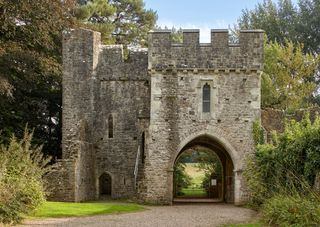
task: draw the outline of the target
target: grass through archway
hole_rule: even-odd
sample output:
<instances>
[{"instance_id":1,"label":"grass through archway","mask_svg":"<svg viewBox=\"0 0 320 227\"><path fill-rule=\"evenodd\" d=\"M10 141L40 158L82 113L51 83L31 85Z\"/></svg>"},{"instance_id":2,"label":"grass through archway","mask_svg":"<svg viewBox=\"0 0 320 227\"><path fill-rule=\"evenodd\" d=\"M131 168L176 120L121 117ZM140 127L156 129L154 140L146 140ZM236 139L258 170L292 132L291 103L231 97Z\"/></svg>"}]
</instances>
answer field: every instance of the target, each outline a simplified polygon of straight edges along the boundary
<instances>
[{"instance_id":1,"label":"grass through archway","mask_svg":"<svg viewBox=\"0 0 320 227\"><path fill-rule=\"evenodd\" d=\"M178 157L175 163L174 172L174 197L191 198L222 198L223 178L223 169L220 161L217 155L211 150L207 148L198 146L185 151Z\"/></svg>"}]
</instances>

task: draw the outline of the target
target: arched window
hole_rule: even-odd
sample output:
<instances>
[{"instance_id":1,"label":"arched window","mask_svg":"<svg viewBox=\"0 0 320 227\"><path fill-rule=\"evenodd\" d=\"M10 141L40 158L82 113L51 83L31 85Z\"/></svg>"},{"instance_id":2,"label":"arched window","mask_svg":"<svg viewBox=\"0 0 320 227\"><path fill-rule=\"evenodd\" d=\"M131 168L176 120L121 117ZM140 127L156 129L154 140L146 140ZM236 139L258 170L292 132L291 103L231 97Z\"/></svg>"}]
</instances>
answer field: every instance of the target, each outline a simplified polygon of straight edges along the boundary
<instances>
[{"instance_id":1,"label":"arched window","mask_svg":"<svg viewBox=\"0 0 320 227\"><path fill-rule=\"evenodd\" d=\"M113 138L113 117L111 113L108 118L108 138Z\"/></svg>"},{"instance_id":2,"label":"arched window","mask_svg":"<svg viewBox=\"0 0 320 227\"><path fill-rule=\"evenodd\" d=\"M203 103L202 101L203 107L203 112L210 112L210 95L211 97L210 92L211 94L210 89L210 85L209 85L206 83L203 87L203 101L202 99Z\"/></svg>"}]
</instances>

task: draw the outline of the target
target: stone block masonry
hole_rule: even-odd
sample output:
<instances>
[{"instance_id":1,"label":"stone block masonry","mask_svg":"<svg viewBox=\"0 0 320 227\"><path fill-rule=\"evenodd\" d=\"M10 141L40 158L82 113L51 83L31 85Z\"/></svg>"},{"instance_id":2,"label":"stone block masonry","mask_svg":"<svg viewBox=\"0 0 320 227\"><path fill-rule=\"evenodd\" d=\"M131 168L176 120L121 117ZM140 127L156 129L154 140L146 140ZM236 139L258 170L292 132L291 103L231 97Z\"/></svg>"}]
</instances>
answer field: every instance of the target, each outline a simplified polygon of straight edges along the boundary
<instances>
[{"instance_id":1,"label":"stone block masonry","mask_svg":"<svg viewBox=\"0 0 320 227\"><path fill-rule=\"evenodd\" d=\"M162 204L171 204L173 199L173 171L174 163L179 154L189 147L196 146L206 146L218 154L224 164L225 188L225 201L240 204L246 199L246 187L241 173L245 165L244 159L254 150L252 135L252 123L260 117L260 72L263 68L263 32L259 30L251 31L241 31L238 44L228 44L228 30L212 30L211 34L212 40L209 44L199 44L199 30L184 30L182 44L171 43L171 34L167 31L154 31L149 34L149 49L140 49L130 50L128 58L124 61L122 45L107 46L100 44L100 33L82 29L64 31L63 52L63 158L51 175L51 186L56 189L56 200L81 201L99 199L105 192L114 198L135 198L147 202ZM203 107L203 86L209 87L209 105L207 109ZM105 182L101 179L104 174L110 176L110 182Z\"/></svg>"}]
</instances>

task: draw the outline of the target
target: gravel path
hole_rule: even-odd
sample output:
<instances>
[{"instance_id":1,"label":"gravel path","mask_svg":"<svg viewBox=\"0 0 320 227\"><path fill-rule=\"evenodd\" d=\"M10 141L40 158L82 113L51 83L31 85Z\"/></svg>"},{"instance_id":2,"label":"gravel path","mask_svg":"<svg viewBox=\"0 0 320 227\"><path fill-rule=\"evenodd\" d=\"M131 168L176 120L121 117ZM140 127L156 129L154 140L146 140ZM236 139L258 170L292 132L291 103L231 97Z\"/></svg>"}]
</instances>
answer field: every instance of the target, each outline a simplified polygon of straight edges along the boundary
<instances>
[{"instance_id":1,"label":"gravel path","mask_svg":"<svg viewBox=\"0 0 320 227\"><path fill-rule=\"evenodd\" d=\"M87 217L73 218L48 219L38 220L28 220L23 224L19 226L24 227L42 227L61 226L76 227L81 226L104 227L127 227L151 227L155 226L164 227L186 227L197 226L201 227L210 226L219 226L230 223L240 223L247 222L255 218L256 214L255 212L249 209L234 206L227 204L180 204L182 205L164 206L146 206L147 210L140 212L121 214L104 215Z\"/></svg>"}]
</instances>

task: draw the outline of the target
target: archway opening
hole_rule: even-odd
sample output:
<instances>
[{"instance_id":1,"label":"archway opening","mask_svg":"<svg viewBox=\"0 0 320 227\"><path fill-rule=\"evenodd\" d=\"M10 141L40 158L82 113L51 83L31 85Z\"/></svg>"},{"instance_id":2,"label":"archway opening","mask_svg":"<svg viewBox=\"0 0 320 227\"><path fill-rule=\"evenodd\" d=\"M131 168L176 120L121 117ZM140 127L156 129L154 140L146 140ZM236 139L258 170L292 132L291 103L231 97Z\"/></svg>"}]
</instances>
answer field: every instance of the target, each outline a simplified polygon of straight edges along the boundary
<instances>
[{"instance_id":1,"label":"archway opening","mask_svg":"<svg viewBox=\"0 0 320 227\"><path fill-rule=\"evenodd\" d=\"M112 190L112 180L111 176L107 173L103 173L99 178L99 193L100 197L109 196L111 196Z\"/></svg>"},{"instance_id":2,"label":"archway opening","mask_svg":"<svg viewBox=\"0 0 320 227\"><path fill-rule=\"evenodd\" d=\"M234 182L233 163L231 158L226 149L216 140L207 136L200 136L186 144L176 158L174 165L173 184L173 197L174 201L201 201L203 198L205 201L220 202L234 203Z\"/></svg>"}]
</instances>

